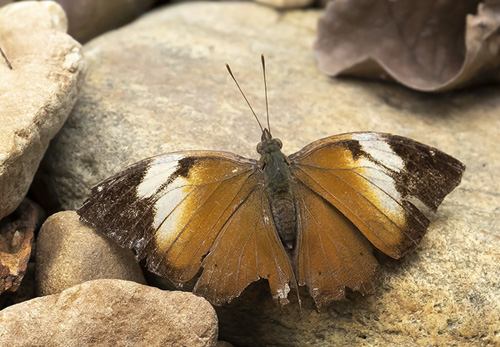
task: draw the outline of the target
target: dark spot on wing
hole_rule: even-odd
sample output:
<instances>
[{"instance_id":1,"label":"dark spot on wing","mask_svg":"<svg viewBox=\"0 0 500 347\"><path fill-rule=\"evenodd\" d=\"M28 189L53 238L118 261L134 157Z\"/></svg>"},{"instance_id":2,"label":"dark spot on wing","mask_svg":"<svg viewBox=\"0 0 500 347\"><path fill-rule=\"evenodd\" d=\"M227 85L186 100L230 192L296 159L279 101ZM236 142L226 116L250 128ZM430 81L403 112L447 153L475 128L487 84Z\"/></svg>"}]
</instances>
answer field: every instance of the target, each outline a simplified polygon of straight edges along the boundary
<instances>
[{"instance_id":1,"label":"dark spot on wing","mask_svg":"<svg viewBox=\"0 0 500 347\"><path fill-rule=\"evenodd\" d=\"M367 157L367 154L362 148L361 144L356 140L348 140L350 141L346 141L343 143L347 149L351 152L353 159L356 160L360 157L363 156Z\"/></svg>"},{"instance_id":2,"label":"dark spot on wing","mask_svg":"<svg viewBox=\"0 0 500 347\"><path fill-rule=\"evenodd\" d=\"M190 169L194 166L196 159L193 157L185 157L178 162L177 170L171 176L178 175L175 177L180 176L188 178Z\"/></svg>"},{"instance_id":3,"label":"dark spot on wing","mask_svg":"<svg viewBox=\"0 0 500 347\"><path fill-rule=\"evenodd\" d=\"M164 183L158 188L157 193L161 192L169 186L176 178L180 176L186 178L188 178L190 169L194 166L196 159L195 157L186 157L180 160L179 160L175 171L167 178L166 179Z\"/></svg>"},{"instance_id":4,"label":"dark spot on wing","mask_svg":"<svg viewBox=\"0 0 500 347\"><path fill-rule=\"evenodd\" d=\"M358 140L356 140L350 139L352 140L345 141L344 144L346 148L350 151L354 160L358 160L361 157L365 158L371 161L382 168L382 167L390 171L393 171L389 169L384 165L384 164L376 159L369 153L363 150L363 148Z\"/></svg>"}]
</instances>

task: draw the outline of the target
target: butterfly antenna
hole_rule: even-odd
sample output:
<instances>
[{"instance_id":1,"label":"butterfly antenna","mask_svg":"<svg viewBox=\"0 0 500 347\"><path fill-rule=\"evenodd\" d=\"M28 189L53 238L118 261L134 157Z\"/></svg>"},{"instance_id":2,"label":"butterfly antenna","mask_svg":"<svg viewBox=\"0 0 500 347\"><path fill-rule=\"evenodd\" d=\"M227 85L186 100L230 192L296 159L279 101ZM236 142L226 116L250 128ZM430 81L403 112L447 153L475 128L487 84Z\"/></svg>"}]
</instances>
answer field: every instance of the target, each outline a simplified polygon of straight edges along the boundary
<instances>
[{"instance_id":1,"label":"butterfly antenna","mask_svg":"<svg viewBox=\"0 0 500 347\"><path fill-rule=\"evenodd\" d=\"M270 123L269 118L268 99L268 95L267 86L266 76L265 61L264 54L262 54L261 57L263 72L264 83L265 89L265 94L266 108L267 122L269 133L271 133Z\"/></svg>"},{"instance_id":2,"label":"butterfly antenna","mask_svg":"<svg viewBox=\"0 0 500 347\"><path fill-rule=\"evenodd\" d=\"M226 67L230 75L236 84L241 93L243 97L247 103L259 125L262 132L264 132L264 130L259 120L249 102L247 98L243 92L239 84L233 74L228 64L226 62Z\"/></svg>"},{"instance_id":3,"label":"butterfly antenna","mask_svg":"<svg viewBox=\"0 0 500 347\"><path fill-rule=\"evenodd\" d=\"M12 66L6 56L0 46L0 52L6 63L10 70L11 69L12 71Z\"/></svg>"}]
</instances>

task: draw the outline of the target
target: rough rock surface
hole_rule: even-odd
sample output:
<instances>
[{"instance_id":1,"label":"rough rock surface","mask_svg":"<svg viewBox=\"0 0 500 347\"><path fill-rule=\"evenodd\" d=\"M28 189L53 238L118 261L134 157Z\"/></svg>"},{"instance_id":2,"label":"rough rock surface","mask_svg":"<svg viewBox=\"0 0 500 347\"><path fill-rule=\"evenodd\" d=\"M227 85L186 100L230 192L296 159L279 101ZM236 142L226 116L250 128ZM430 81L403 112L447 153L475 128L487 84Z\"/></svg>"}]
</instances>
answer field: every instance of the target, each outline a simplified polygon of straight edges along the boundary
<instances>
[{"instance_id":1,"label":"rough rock surface","mask_svg":"<svg viewBox=\"0 0 500 347\"><path fill-rule=\"evenodd\" d=\"M14 211L26 194L39 164L50 141L62 126L75 102L79 90L83 82L86 67L79 44L66 34L66 18L61 6L49 1L14 3L0 8L0 45L13 68L9 68L1 56L0 61L0 197L0 219Z\"/></svg>"},{"instance_id":2,"label":"rough rock surface","mask_svg":"<svg viewBox=\"0 0 500 347\"><path fill-rule=\"evenodd\" d=\"M169 292L127 281L115 280L96 280L72 287L60 293L30 300L7 308L0 312L0 345L7 346L140 346L215 346L217 339L217 317L211 305L205 300L190 293L180 292Z\"/></svg>"},{"instance_id":3,"label":"rough rock surface","mask_svg":"<svg viewBox=\"0 0 500 347\"><path fill-rule=\"evenodd\" d=\"M132 251L128 249L123 249L106 237L96 232L79 221L78 215L73 211L65 211L50 216L45 222L40 230L37 240L36 257L36 280L38 295L45 295L55 294L75 285L91 280L100 279L119 279L132 281L140 283L146 283L139 265L136 261Z\"/></svg>"},{"instance_id":4,"label":"rough rock surface","mask_svg":"<svg viewBox=\"0 0 500 347\"><path fill-rule=\"evenodd\" d=\"M256 158L255 146L261 137L258 126L226 71L223 63L228 62L258 114L265 114L259 55L266 53L272 132L284 142L284 153L292 153L316 139L341 132L368 130L394 133L412 138L439 148L463 161L467 166L462 184L445 199L420 246L400 262L383 259L381 282L375 295L363 297L354 294L318 313L307 295L302 296L302 317L294 301L280 311L271 300L264 283L253 286L232 304L219 310L221 339L237 345L413 345L439 345L500 343L500 289L498 264L500 260L499 180L500 160L497 138L500 131L500 88L494 86L432 96L416 93L392 84L325 77L317 70L312 51L319 11L295 11L283 13L252 3L184 3L164 8L145 16L131 25L92 41L84 48L91 69L82 95L64 128L53 142L45 162L48 177L64 208L76 209L95 183L139 159L164 152L193 149L225 150Z\"/></svg>"}]
</instances>

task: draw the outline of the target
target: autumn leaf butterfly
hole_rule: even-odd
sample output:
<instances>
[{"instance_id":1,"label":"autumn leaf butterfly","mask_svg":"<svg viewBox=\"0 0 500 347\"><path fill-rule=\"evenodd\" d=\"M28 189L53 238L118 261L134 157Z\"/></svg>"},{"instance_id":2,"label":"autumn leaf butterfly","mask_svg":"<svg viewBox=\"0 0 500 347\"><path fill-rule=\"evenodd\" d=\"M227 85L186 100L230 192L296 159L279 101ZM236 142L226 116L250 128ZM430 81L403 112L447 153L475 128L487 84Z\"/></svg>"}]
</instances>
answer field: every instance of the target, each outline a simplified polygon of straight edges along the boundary
<instances>
[{"instance_id":1,"label":"autumn leaf butterfly","mask_svg":"<svg viewBox=\"0 0 500 347\"><path fill-rule=\"evenodd\" d=\"M281 152L282 142L272 137L267 113L267 129L261 126L262 136L257 148L260 160L245 158L232 153L209 151L188 151L165 154L142 160L98 184L78 212L82 220L113 239L121 246L133 249L138 259L145 259L149 270L167 278L179 286L193 278L202 269L193 291L216 305L227 303L239 295L249 284L262 278L268 281L273 298L285 305L290 288L306 285L318 308L344 297L346 286L363 294L373 293L378 264L373 254L373 246L391 257L398 259L420 242L430 222L416 205L423 205L435 211L446 195L460 183L465 166L454 158L436 149L404 137L382 133L366 132L341 134L318 140L289 156ZM228 66L228 70L258 121L257 117ZM262 56L267 111L267 93L264 57Z\"/></svg>"}]
</instances>

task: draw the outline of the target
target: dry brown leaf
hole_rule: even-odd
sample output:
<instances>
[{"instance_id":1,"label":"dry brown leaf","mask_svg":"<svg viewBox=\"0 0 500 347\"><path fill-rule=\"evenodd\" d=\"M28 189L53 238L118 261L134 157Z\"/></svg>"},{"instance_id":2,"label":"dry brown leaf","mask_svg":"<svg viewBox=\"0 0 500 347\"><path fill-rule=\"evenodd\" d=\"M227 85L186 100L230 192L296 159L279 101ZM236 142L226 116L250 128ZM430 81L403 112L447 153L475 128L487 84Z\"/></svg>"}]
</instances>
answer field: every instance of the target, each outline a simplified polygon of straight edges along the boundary
<instances>
[{"instance_id":1,"label":"dry brown leaf","mask_svg":"<svg viewBox=\"0 0 500 347\"><path fill-rule=\"evenodd\" d=\"M26 198L12 215L5 218L0 226L0 294L4 292L15 292L18 288L26 271L31 252L34 234L35 229L39 223L39 212L32 202Z\"/></svg>"},{"instance_id":2,"label":"dry brown leaf","mask_svg":"<svg viewBox=\"0 0 500 347\"><path fill-rule=\"evenodd\" d=\"M444 91L475 83L500 80L500 0L479 1L465 0L424 0L420 1L406 0L332 0L328 4L323 16L319 21L318 38L315 44L315 52L320 70L329 76L345 75L394 80L406 86L417 90L431 92Z\"/></svg>"}]
</instances>

